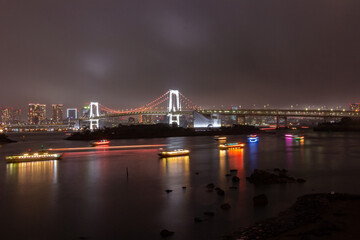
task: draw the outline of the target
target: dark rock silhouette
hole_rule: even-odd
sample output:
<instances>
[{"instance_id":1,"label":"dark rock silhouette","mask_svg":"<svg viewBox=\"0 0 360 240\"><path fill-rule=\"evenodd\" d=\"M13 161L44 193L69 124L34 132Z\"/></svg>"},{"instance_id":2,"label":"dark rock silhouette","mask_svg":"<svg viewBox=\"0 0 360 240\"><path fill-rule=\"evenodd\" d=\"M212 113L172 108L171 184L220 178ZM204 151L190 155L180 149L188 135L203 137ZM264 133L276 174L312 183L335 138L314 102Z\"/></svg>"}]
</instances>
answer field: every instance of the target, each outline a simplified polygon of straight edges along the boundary
<instances>
[{"instance_id":1,"label":"dark rock silhouette","mask_svg":"<svg viewBox=\"0 0 360 240\"><path fill-rule=\"evenodd\" d=\"M221 196L224 196L225 195L225 191L219 188L217 191L217 194Z\"/></svg>"},{"instance_id":2,"label":"dark rock silhouette","mask_svg":"<svg viewBox=\"0 0 360 240\"><path fill-rule=\"evenodd\" d=\"M168 189L164 191L167 193L171 193L173 190Z\"/></svg>"},{"instance_id":3,"label":"dark rock silhouette","mask_svg":"<svg viewBox=\"0 0 360 240\"><path fill-rule=\"evenodd\" d=\"M253 198L254 207L255 206L263 206L268 204L268 200L266 195L264 194L260 194L262 195L258 195Z\"/></svg>"},{"instance_id":4,"label":"dark rock silhouette","mask_svg":"<svg viewBox=\"0 0 360 240\"><path fill-rule=\"evenodd\" d=\"M240 178L236 176L233 176L232 178L232 182L236 183L240 181Z\"/></svg>"},{"instance_id":5,"label":"dark rock silhouette","mask_svg":"<svg viewBox=\"0 0 360 240\"><path fill-rule=\"evenodd\" d=\"M167 230L168 229L163 229L160 233L161 237L168 237L174 235L175 232Z\"/></svg>"},{"instance_id":6,"label":"dark rock silhouette","mask_svg":"<svg viewBox=\"0 0 360 240\"><path fill-rule=\"evenodd\" d=\"M231 205L227 203L223 203L225 204L221 204L220 208L224 210L227 210L231 208Z\"/></svg>"},{"instance_id":7,"label":"dark rock silhouette","mask_svg":"<svg viewBox=\"0 0 360 240\"><path fill-rule=\"evenodd\" d=\"M206 188L211 189L215 188L215 185L212 183L208 183L210 184L207 184Z\"/></svg>"},{"instance_id":8,"label":"dark rock silhouette","mask_svg":"<svg viewBox=\"0 0 360 240\"><path fill-rule=\"evenodd\" d=\"M287 170L284 169L277 171L277 174L263 170L255 169L251 176L246 178L249 182L256 184L270 184L289 183L294 183L298 181L294 178L287 175Z\"/></svg>"},{"instance_id":9,"label":"dark rock silhouette","mask_svg":"<svg viewBox=\"0 0 360 240\"><path fill-rule=\"evenodd\" d=\"M203 221L203 220L197 217L195 217L194 220L194 222L198 223Z\"/></svg>"}]
</instances>

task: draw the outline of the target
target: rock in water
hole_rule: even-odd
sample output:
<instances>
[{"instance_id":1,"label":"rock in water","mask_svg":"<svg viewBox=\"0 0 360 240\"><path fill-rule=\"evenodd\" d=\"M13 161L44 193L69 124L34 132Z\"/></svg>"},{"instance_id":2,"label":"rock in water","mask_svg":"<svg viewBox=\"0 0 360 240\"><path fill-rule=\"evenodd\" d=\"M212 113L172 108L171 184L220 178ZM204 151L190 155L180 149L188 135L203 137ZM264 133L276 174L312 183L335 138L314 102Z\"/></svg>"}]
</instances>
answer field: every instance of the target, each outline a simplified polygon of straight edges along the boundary
<instances>
[{"instance_id":1,"label":"rock in water","mask_svg":"<svg viewBox=\"0 0 360 240\"><path fill-rule=\"evenodd\" d=\"M233 176L232 178L232 182L234 182L235 183L240 181L240 178L236 176Z\"/></svg>"},{"instance_id":2,"label":"rock in water","mask_svg":"<svg viewBox=\"0 0 360 240\"><path fill-rule=\"evenodd\" d=\"M220 209L227 210L231 208L230 204L226 203L222 204L220 207L222 208Z\"/></svg>"},{"instance_id":3,"label":"rock in water","mask_svg":"<svg viewBox=\"0 0 360 240\"><path fill-rule=\"evenodd\" d=\"M260 194L262 195L255 196L253 199L254 206L263 206L268 204L268 200L266 195L264 194Z\"/></svg>"},{"instance_id":4,"label":"rock in water","mask_svg":"<svg viewBox=\"0 0 360 240\"><path fill-rule=\"evenodd\" d=\"M203 221L203 220L197 217L196 217L193 219L195 220L193 221L198 223Z\"/></svg>"},{"instance_id":5,"label":"rock in water","mask_svg":"<svg viewBox=\"0 0 360 240\"><path fill-rule=\"evenodd\" d=\"M215 188L215 185L212 183L208 183L210 184L207 184L206 188L211 189Z\"/></svg>"},{"instance_id":6,"label":"rock in water","mask_svg":"<svg viewBox=\"0 0 360 240\"><path fill-rule=\"evenodd\" d=\"M166 229L163 229L160 233L161 236L164 237L168 237L174 235L174 232L170 231Z\"/></svg>"},{"instance_id":7,"label":"rock in water","mask_svg":"<svg viewBox=\"0 0 360 240\"><path fill-rule=\"evenodd\" d=\"M279 171L278 174L274 174L274 173L262 170L256 169L255 169L251 176L246 178L249 182L256 184L270 184L289 183L293 183L297 182L296 179L287 175L287 170L284 169Z\"/></svg>"},{"instance_id":8,"label":"rock in water","mask_svg":"<svg viewBox=\"0 0 360 240\"><path fill-rule=\"evenodd\" d=\"M217 192L218 195L223 196L225 195L225 191L221 189L218 189Z\"/></svg>"},{"instance_id":9,"label":"rock in water","mask_svg":"<svg viewBox=\"0 0 360 240\"><path fill-rule=\"evenodd\" d=\"M204 215L208 216L212 216L211 217L215 215L215 213L210 211L206 212L204 212Z\"/></svg>"},{"instance_id":10,"label":"rock in water","mask_svg":"<svg viewBox=\"0 0 360 240\"><path fill-rule=\"evenodd\" d=\"M167 193L171 193L173 190L168 189L164 191Z\"/></svg>"}]
</instances>

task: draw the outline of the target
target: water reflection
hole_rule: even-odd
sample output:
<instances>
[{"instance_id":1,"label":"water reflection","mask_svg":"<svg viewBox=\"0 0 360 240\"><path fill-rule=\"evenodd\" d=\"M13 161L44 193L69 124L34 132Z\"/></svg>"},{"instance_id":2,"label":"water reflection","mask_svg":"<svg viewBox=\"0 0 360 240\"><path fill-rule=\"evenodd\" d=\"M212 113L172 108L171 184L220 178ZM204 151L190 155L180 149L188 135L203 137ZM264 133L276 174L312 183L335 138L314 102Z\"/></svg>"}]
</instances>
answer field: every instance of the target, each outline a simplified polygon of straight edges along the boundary
<instances>
[{"instance_id":1,"label":"water reflection","mask_svg":"<svg viewBox=\"0 0 360 240\"><path fill-rule=\"evenodd\" d=\"M15 181L22 184L25 183L31 183L48 182L57 183L58 179L58 160L53 160L49 161L26 162L22 163L9 163L6 165L7 181Z\"/></svg>"},{"instance_id":2,"label":"water reflection","mask_svg":"<svg viewBox=\"0 0 360 240\"><path fill-rule=\"evenodd\" d=\"M285 138L285 142L286 156L286 164L287 168L291 168L293 160L293 148L292 150L293 144L294 142L292 138Z\"/></svg>"},{"instance_id":3,"label":"water reflection","mask_svg":"<svg viewBox=\"0 0 360 240\"><path fill-rule=\"evenodd\" d=\"M249 158L250 172L251 172L258 167L258 142L253 142L248 144L249 154Z\"/></svg>"},{"instance_id":4,"label":"water reflection","mask_svg":"<svg viewBox=\"0 0 360 240\"><path fill-rule=\"evenodd\" d=\"M240 149L229 149L228 152L228 157L229 165L230 169L237 169L238 171L238 175L239 177L243 177L245 176L244 169L244 149L242 148Z\"/></svg>"},{"instance_id":5,"label":"water reflection","mask_svg":"<svg viewBox=\"0 0 360 240\"><path fill-rule=\"evenodd\" d=\"M243 176L244 174L244 150L245 149L241 148L239 149L219 150L219 162L220 174L220 178L230 169L237 169L239 174L240 172Z\"/></svg>"},{"instance_id":6,"label":"water reflection","mask_svg":"<svg viewBox=\"0 0 360 240\"><path fill-rule=\"evenodd\" d=\"M162 158L161 161L162 171L163 175L167 177L167 179L166 184L170 186L174 184L178 184L187 185L189 184L190 171L189 156L177 156L179 157L174 157ZM182 182L177 182L177 180L182 178Z\"/></svg>"}]
</instances>

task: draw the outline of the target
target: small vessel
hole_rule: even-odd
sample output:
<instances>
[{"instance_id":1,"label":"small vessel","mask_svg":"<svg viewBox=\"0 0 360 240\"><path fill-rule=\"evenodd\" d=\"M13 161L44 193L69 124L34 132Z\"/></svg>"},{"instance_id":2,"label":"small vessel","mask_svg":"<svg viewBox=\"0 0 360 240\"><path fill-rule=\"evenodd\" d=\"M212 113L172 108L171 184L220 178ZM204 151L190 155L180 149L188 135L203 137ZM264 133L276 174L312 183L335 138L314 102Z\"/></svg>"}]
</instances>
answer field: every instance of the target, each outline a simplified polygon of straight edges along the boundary
<instances>
[{"instance_id":1,"label":"small vessel","mask_svg":"<svg viewBox=\"0 0 360 240\"><path fill-rule=\"evenodd\" d=\"M288 139L303 140L304 140L304 136L295 135L291 134L285 134L285 138Z\"/></svg>"},{"instance_id":2,"label":"small vessel","mask_svg":"<svg viewBox=\"0 0 360 240\"><path fill-rule=\"evenodd\" d=\"M175 149L177 150L167 151L161 151L159 152L159 156L164 157L169 157L180 156L184 156L189 155L190 151L186 149Z\"/></svg>"},{"instance_id":3,"label":"small vessel","mask_svg":"<svg viewBox=\"0 0 360 240\"><path fill-rule=\"evenodd\" d=\"M64 154L60 153L49 153L45 151L41 151L32 153L31 152L18 155L7 156L6 159L7 162L10 163L27 162L38 161L55 160L59 160L62 156Z\"/></svg>"},{"instance_id":4,"label":"small vessel","mask_svg":"<svg viewBox=\"0 0 360 240\"><path fill-rule=\"evenodd\" d=\"M250 134L252 135L248 135L248 141L251 142L258 142L259 138L257 134Z\"/></svg>"},{"instance_id":5,"label":"small vessel","mask_svg":"<svg viewBox=\"0 0 360 240\"><path fill-rule=\"evenodd\" d=\"M103 139L101 140L92 142L91 145L94 146L100 146L109 145L110 141L105 139Z\"/></svg>"},{"instance_id":6,"label":"small vessel","mask_svg":"<svg viewBox=\"0 0 360 240\"><path fill-rule=\"evenodd\" d=\"M246 145L244 143L236 142L232 143L228 143L222 144L219 145L219 149L224 150L238 148L242 148Z\"/></svg>"},{"instance_id":7,"label":"small vessel","mask_svg":"<svg viewBox=\"0 0 360 240\"><path fill-rule=\"evenodd\" d=\"M224 136L215 136L214 139L219 141L221 140L225 140L228 138Z\"/></svg>"}]
</instances>

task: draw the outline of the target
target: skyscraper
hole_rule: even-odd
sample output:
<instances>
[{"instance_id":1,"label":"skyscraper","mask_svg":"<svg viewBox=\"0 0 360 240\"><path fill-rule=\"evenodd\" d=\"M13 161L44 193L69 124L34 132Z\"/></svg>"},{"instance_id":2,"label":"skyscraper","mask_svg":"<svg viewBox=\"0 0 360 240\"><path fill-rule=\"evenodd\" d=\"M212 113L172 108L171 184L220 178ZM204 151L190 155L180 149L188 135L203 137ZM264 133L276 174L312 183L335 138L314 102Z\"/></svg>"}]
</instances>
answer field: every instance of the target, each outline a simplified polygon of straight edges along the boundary
<instances>
[{"instance_id":1,"label":"skyscraper","mask_svg":"<svg viewBox=\"0 0 360 240\"><path fill-rule=\"evenodd\" d=\"M39 124L44 121L46 120L46 105L44 104L39 104L29 103L29 123L32 124Z\"/></svg>"},{"instance_id":2,"label":"skyscraper","mask_svg":"<svg viewBox=\"0 0 360 240\"><path fill-rule=\"evenodd\" d=\"M52 104L52 122L57 123L58 123L62 122L63 118L63 104Z\"/></svg>"}]
</instances>

